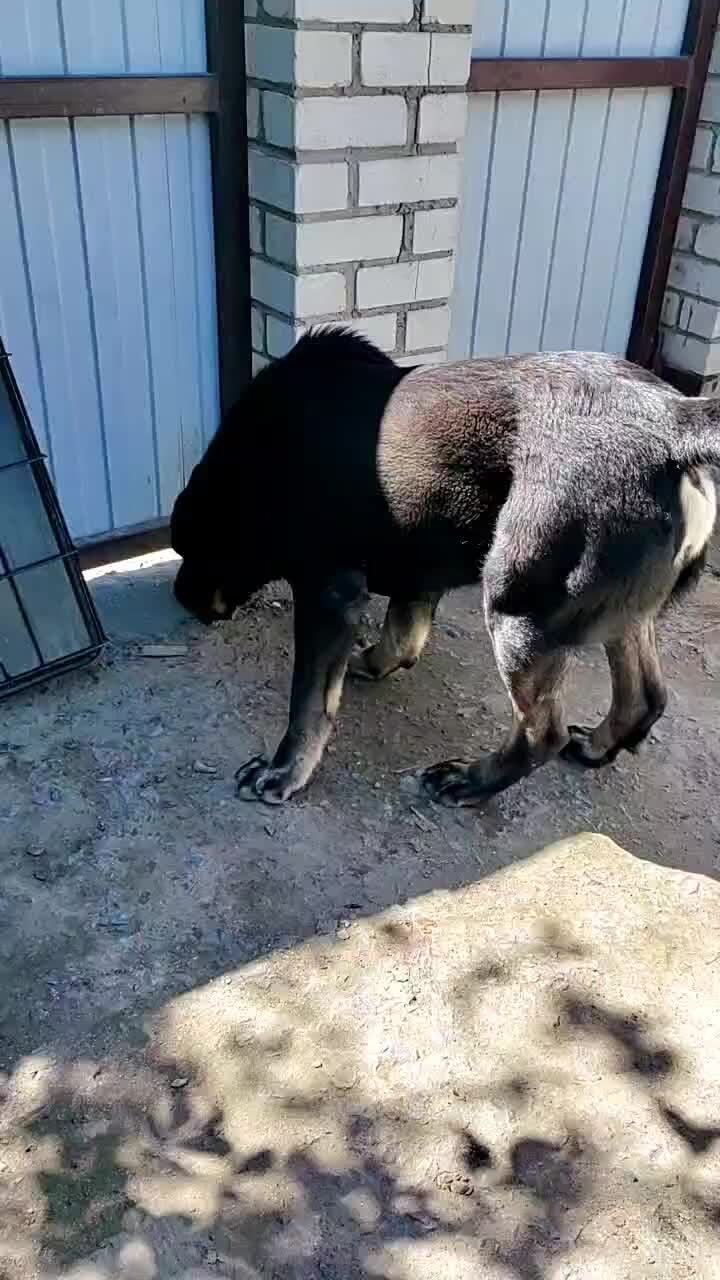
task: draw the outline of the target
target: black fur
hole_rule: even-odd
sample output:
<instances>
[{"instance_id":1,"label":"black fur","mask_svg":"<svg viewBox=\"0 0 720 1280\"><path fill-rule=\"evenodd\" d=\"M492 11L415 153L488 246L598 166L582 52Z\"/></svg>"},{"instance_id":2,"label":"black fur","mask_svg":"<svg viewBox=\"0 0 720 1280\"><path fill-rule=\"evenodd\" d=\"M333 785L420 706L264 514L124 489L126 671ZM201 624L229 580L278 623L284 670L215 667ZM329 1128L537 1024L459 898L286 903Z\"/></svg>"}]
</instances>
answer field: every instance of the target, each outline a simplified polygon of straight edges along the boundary
<instances>
[{"instance_id":1,"label":"black fur","mask_svg":"<svg viewBox=\"0 0 720 1280\"><path fill-rule=\"evenodd\" d=\"M340 327L316 328L305 333L285 358L286 364L291 366L298 365L306 367L314 363L325 364L330 361L350 359L354 362L360 362L387 367L398 368L391 357L381 351L366 337L348 327Z\"/></svg>"},{"instance_id":2,"label":"black fur","mask_svg":"<svg viewBox=\"0 0 720 1280\"><path fill-rule=\"evenodd\" d=\"M698 571L675 560L685 532L679 484L691 467L720 460L720 415L712 402L687 402L654 376L612 356L571 353L473 361L430 369L404 370L358 335L346 330L323 330L304 336L288 356L262 371L224 422L174 507L172 544L184 560L175 583L179 600L205 622L228 615L258 587L279 577L289 580L296 599L296 666L290 729L275 759L242 772L243 793L279 802L305 783L319 759L334 715L354 634L354 617L367 590L389 595L393 601L383 639L369 658L350 660L355 673L376 677L417 660L440 593L482 579L487 618L500 671L511 695L523 741L514 736L496 758L431 775L432 793L465 804L500 789L561 749L569 741L558 698L567 650L593 639L615 646L619 685L638 690L633 724L614 704L616 734L631 742L654 710L641 702L646 681L657 682L652 631L645 628L625 650L620 639L659 611ZM339 592L351 596L341 620L328 603ZM542 727L530 722L551 705ZM634 685L624 668L638 666Z\"/></svg>"}]
</instances>

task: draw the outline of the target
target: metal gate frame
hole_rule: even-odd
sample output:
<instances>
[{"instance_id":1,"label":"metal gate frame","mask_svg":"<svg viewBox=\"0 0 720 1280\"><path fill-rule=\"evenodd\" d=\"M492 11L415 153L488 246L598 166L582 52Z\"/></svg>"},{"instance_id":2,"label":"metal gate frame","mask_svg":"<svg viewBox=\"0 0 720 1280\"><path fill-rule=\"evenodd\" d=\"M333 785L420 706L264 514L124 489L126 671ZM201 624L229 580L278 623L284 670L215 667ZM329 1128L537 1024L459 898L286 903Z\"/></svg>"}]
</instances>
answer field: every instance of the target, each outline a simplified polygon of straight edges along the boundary
<instances>
[{"instance_id":1,"label":"metal gate frame","mask_svg":"<svg viewBox=\"0 0 720 1280\"><path fill-rule=\"evenodd\" d=\"M632 361L649 368L660 368L658 345L660 317L694 139L720 11L720 0L690 0L681 54L675 57L472 58L468 90L473 93L528 91L669 87L672 91L670 111L640 276L627 355Z\"/></svg>"},{"instance_id":2,"label":"metal gate frame","mask_svg":"<svg viewBox=\"0 0 720 1280\"><path fill-rule=\"evenodd\" d=\"M205 0L208 72L188 75L136 74L0 77L0 120L63 118L149 114L206 114L210 117L216 274L216 293L221 411L225 412L240 396L251 378L248 181L244 33L244 3L233 0ZM164 520L82 544L81 559L84 568L168 546L168 522Z\"/></svg>"},{"instance_id":3,"label":"metal gate frame","mask_svg":"<svg viewBox=\"0 0 720 1280\"><path fill-rule=\"evenodd\" d=\"M25 634L35 654L37 665L19 675L10 675L0 659L0 698L91 662L101 650L105 642L105 636L92 599L80 570L78 558L61 511L41 452L0 336L0 378L15 425L22 456L0 465L0 473L22 468L31 473L38 510L28 512L28 519L37 521L38 513L42 512L55 548L54 552L30 563L16 563L0 540L0 584L8 584ZM78 610L86 631L86 645L53 660L44 656L43 642L24 602L20 585L25 574L52 565L64 565L67 588Z\"/></svg>"}]
</instances>

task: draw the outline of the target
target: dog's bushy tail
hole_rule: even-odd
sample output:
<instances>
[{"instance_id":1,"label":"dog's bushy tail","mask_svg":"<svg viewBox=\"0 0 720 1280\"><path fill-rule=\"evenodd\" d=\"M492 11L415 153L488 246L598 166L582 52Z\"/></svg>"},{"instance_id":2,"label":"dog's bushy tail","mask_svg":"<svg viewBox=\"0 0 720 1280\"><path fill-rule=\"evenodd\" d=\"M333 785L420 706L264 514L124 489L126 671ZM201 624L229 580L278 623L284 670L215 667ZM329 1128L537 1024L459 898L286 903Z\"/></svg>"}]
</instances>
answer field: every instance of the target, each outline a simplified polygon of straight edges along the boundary
<instances>
[{"instance_id":1,"label":"dog's bushy tail","mask_svg":"<svg viewBox=\"0 0 720 1280\"><path fill-rule=\"evenodd\" d=\"M720 467L720 398L688 398L677 400L676 408L677 434L673 437L671 448L673 457L680 465L689 467L707 465Z\"/></svg>"}]
</instances>

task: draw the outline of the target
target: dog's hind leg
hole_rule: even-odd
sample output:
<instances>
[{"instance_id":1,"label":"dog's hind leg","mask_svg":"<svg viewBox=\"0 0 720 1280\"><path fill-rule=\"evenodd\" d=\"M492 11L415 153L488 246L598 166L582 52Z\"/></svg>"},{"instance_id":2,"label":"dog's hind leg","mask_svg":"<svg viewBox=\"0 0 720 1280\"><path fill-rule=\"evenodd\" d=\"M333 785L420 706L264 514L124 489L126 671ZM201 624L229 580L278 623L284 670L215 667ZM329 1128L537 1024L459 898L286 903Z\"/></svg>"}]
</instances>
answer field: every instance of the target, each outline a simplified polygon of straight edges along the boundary
<instances>
[{"instance_id":1,"label":"dog's hind leg","mask_svg":"<svg viewBox=\"0 0 720 1280\"><path fill-rule=\"evenodd\" d=\"M570 727L570 740L563 752L565 757L589 767L601 767L612 762L622 750L635 751L665 711L667 696L656 647L654 622L649 619L632 625L620 640L605 646L612 679L612 703L607 717L593 729Z\"/></svg>"},{"instance_id":2,"label":"dog's hind leg","mask_svg":"<svg viewBox=\"0 0 720 1280\"><path fill-rule=\"evenodd\" d=\"M293 584L294 604L295 653L288 728L271 762L266 756L255 757L238 771L236 778L239 793L243 799L280 804L306 786L319 764L332 731L339 708L348 660L367 595L364 576L356 573L336 574L325 582Z\"/></svg>"},{"instance_id":3,"label":"dog's hind leg","mask_svg":"<svg viewBox=\"0 0 720 1280\"><path fill-rule=\"evenodd\" d=\"M448 761L432 767L423 774L423 786L432 798L446 804L465 806L477 804L504 790L559 754L568 740L561 695L568 657L564 651L544 652L529 620L505 617L496 619L491 626L493 643L498 668L510 695L513 717L512 727L501 749L470 763Z\"/></svg>"},{"instance_id":4,"label":"dog's hind leg","mask_svg":"<svg viewBox=\"0 0 720 1280\"><path fill-rule=\"evenodd\" d=\"M376 644L352 655L349 664L349 674L368 680L379 681L399 669L409 669L416 664L424 649L430 634L433 620L441 595L437 593L429 593L412 600L394 598L390 600L380 638Z\"/></svg>"}]
</instances>

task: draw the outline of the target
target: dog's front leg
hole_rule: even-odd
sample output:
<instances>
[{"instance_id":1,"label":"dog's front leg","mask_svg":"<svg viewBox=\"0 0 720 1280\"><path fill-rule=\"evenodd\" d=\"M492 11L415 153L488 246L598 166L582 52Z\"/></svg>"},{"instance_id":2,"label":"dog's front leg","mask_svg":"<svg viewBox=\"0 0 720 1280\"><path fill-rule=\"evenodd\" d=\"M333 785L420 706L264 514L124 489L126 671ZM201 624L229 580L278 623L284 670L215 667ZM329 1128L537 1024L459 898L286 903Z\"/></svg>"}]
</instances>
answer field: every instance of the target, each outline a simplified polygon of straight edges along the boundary
<instances>
[{"instance_id":1,"label":"dog's front leg","mask_svg":"<svg viewBox=\"0 0 720 1280\"><path fill-rule=\"evenodd\" d=\"M345 572L320 580L293 583L295 652L288 728L272 760L257 756L240 769L236 776L239 794L245 799L280 804L306 786L319 764L332 730L339 707L347 665L367 596L364 574Z\"/></svg>"}]
</instances>

